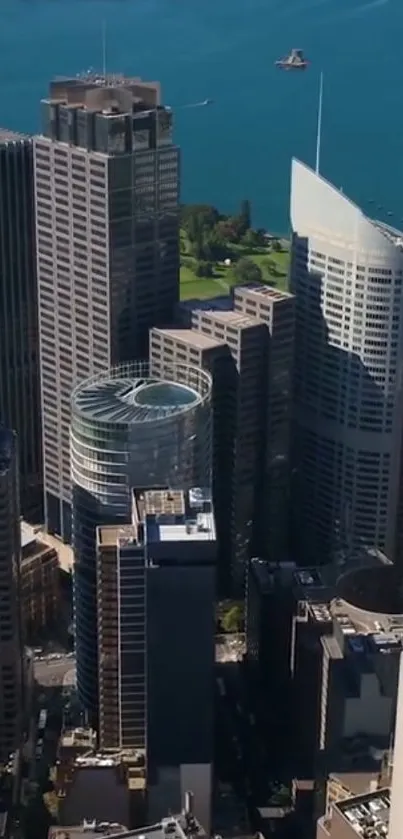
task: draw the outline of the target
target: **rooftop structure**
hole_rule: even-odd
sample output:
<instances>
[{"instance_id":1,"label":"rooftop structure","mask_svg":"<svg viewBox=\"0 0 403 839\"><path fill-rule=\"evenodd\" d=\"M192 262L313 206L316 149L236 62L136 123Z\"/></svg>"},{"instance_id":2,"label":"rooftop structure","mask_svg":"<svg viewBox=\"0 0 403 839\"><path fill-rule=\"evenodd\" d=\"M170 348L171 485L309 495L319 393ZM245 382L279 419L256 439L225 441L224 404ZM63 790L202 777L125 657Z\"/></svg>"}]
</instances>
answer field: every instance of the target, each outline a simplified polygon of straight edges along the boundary
<instances>
[{"instance_id":1,"label":"rooftop structure","mask_svg":"<svg viewBox=\"0 0 403 839\"><path fill-rule=\"evenodd\" d=\"M345 820L351 829L351 839L354 837L360 837L360 839L387 839L388 835L390 804L390 799L389 790L385 789L336 803L333 808L340 816L342 820Z\"/></svg>"},{"instance_id":2,"label":"rooftop structure","mask_svg":"<svg viewBox=\"0 0 403 839\"><path fill-rule=\"evenodd\" d=\"M206 833L193 815L184 811L177 815L171 815L161 820L160 822L133 830L129 830L121 825L111 822L99 822L95 820L84 820L80 825L63 827L59 825L49 828L48 839L100 839L104 837L111 839L145 839L189 839L189 837L206 837Z\"/></svg>"},{"instance_id":3,"label":"rooftop structure","mask_svg":"<svg viewBox=\"0 0 403 839\"><path fill-rule=\"evenodd\" d=\"M119 750L113 749L96 751L96 733L90 729L78 728L64 734L59 747L56 768L55 790L60 802L60 817L64 824L78 825L84 821L102 823L113 823L117 821L130 827L132 823L131 810L131 795L136 794L137 816L142 813L144 792L146 785L144 751L125 749Z\"/></svg>"},{"instance_id":4,"label":"rooftop structure","mask_svg":"<svg viewBox=\"0 0 403 839\"><path fill-rule=\"evenodd\" d=\"M5 143L12 142L16 142L28 139L28 135L5 128L0 127L0 144Z\"/></svg>"},{"instance_id":5,"label":"rooftop structure","mask_svg":"<svg viewBox=\"0 0 403 839\"><path fill-rule=\"evenodd\" d=\"M218 310L225 311L233 309L233 299L231 295L224 295L213 298L210 298L203 300L198 299L198 298L181 301L177 307L177 320L181 326L191 326L192 320L192 314L195 309L198 309L204 311Z\"/></svg>"},{"instance_id":6,"label":"rooftop structure","mask_svg":"<svg viewBox=\"0 0 403 839\"><path fill-rule=\"evenodd\" d=\"M125 378L122 370L122 378L113 379L108 375L92 382L86 382L83 387L79 386L74 395L75 412L84 414L87 419L91 418L95 421L117 423L130 423L155 422L182 412L200 402L202 396L194 389L184 384L169 380L163 381L151 378L146 381L142 378L135 379L129 376Z\"/></svg>"},{"instance_id":7,"label":"rooftop structure","mask_svg":"<svg viewBox=\"0 0 403 839\"><path fill-rule=\"evenodd\" d=\"M371 778L380 776L393 731L399 659L403 644L403 617L399 611L382 611L382 606L393 601L385 592L392 594L397 580L389 573L395 569L378 551L363 551L361 557L357 559L358 569L339 576L334 565L328 567L299 570L294 573L294 604L292 622L291 668L294 688L300 698L296 713L300 755L305 756L299 771L314 774L319 771L325 776L336 776L363 773L361 790L355 785L355 791L362 791L371 786ZM352 581L367 578L376 582L380 598L378 612L366 608L360 586Z\"/></svg>"},{"instance_id":8,"label":"rooftop structure","mask_svg":"<svg viewBox=\"0 0 403 839\"><path fill-rule=\"evenodd\" d=\"M26 640L33 640L45 630L50 628L59 617L58 611L60 606L59 591L59 565L57 552L54 546L47 544L36 530L24 521L20 521L21 539L20 592L21 615L24 627Z\"/></svg>"},{"instance_id":9,"label":"rooftop structure","mask_svg":"<svg viewBox=\"0 0 403 839\"><path fill-rule=\"evenodd\" d=\"M145 537L148 544L155 542L185 542L212 541L216 539L215 525L211 494L210 490L195 487L190 489L186 496L183 492L179 501L179 491L176 495L176 509L181 508L179 512L170 512L170 506L175 503L172 492L168 490L153 491L144 494L145 502ZM141 510L142 500L140 496L139 505ZM159 509L160 507L160 512L148 512ZM151 494L151 501L147 498Z\"/></svg>"}]
</instances>

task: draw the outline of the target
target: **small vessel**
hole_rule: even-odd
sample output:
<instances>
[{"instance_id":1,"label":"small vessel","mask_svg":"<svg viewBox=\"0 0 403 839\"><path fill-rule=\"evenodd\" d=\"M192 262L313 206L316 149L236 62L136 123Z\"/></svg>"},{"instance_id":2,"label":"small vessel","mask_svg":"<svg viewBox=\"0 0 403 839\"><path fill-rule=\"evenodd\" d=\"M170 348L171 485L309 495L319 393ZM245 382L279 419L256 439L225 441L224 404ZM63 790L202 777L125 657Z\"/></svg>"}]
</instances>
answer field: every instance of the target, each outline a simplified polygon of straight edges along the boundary
<instances>
[{"instance_id":1,"label":"small vessel","mask_svg":"<svg viewBox=\"0 0 403 839\"><path fill-rule=\"evenodd\" d=\"M206 99L202 102L201 101L200 106L205 106L203 107L213 104L213 100L211 99Z\"/></svg>"},{"instance_id":2,"label":"small vessel","mask_svg":"<svg viewBox=\"0 0 403 839\"><path fill-rule=\"evenodd\" d=\"M290 53L286 56L275 62L276 66L282 69L287 70L305 70L309 66L309 62L305 58L302 49L292 49Z\"/></svg>"}]
</instances>

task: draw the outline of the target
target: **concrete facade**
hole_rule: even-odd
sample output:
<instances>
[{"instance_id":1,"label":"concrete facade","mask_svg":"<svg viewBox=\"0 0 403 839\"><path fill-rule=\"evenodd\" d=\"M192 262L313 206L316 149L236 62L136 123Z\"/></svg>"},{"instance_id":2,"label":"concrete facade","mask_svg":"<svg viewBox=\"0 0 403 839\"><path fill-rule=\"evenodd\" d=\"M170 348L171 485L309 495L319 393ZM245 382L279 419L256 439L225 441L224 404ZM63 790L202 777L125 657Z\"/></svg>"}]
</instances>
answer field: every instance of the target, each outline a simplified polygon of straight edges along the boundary
<instances>
[{"instance_id":1,"label":"concrete facade","mask_svg":"<svg viewBox=\"0 0 403 839\"><path fill-rule=\"evenodd\" d=\"M160 104L159 84L116 76L99 77L88 74L81 78L60 80L50 84L49 97L42 102L42 134L34 139L37 270L38 277L45 490L45 520L48 531L71 541L71 489L69 445L70 395L77 382L120 362L146 357L149 327L171 321L179 295L179 150L172 142L172 113Z\"/></svg>"},{"instance_id":2,"label":"concrete facade","mask_svg":"<svg viewBox=\"0 0 403 839\"><path fill-rule=\"evenodd\" d=\"M292 295L260 285L234 288L232 298L190 303L181 305L180 320L191 328L174 330L152 330L150 337L150 358L156 366L168 359L187 357L213 370L213 403L215 410L213 449L216 453L213 480L219 537L224 532L225 555L231 557L229 577L232 585L239 590L244 588L248 555L272 556L278 562L287 554L290 401L294 322L294 303Z\"/></svg>"}]
</instances>

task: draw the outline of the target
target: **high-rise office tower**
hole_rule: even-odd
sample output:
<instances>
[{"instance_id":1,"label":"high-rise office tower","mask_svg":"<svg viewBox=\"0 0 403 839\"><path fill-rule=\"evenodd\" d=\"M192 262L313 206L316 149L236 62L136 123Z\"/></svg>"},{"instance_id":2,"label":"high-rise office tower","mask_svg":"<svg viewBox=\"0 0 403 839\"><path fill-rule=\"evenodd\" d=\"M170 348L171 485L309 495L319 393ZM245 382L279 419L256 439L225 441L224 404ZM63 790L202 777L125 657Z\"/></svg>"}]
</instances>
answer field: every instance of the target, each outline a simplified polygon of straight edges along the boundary
<instances>
[{"instance_id":1,"label":"high-rise office tower","mask_svg":"<svg viewBox=\"0 0 403 839\"><path fill-rule=\"evenodd\" d=\"M167 364L156 376L146 362L119 366L78 385L72 396L71 452L71 476L73 488L73 542L75 559L74 578L75 624L78 692L84 707L96 717L98 704L97 638L96 615L96 527L105 524L126 524L131 518L131 488L146 489L155 487L188 488L196 485L209 486L211 481L210 422L211 378L207 372L191 366Z\"/></svg>"},{"instance_id":2,"label":"high-rise office tower","mask_svg":"<svg viewBox=\"0 0 403 839\"><path fill-rule=\"evenodd\" d=\"M16 431L18 436L20 509L26 519L41 521L42 501L42 449L40 416L39 351L35 241L33 162L32 140L28 137L0 128L0 385L0 416L5 424Z\"/></svg>"},{"instance_id":3,"label":"high-rise office tower","mask_svg":"<svg viewBox=\"0 0 403 839\"><path fill-rule=\"evenodd\" d=\"M231 493L235 423L236 387L237 375L234 361L228 347L224 341L199 333L192 329L163 329L153 328L150 332L150 359L154 372L161 371L169 358L181 364L190 364L208 370L212 377L212 487L217 535L217 584L219 597L227 597L231 590L232 514L233 498Z\"/></svg>"},{"instance_id":4,"label":"high-rise office tower","mask_svg":"<svg viewBox=\"0 0 403 839\"><path fill-rule=\"evenodd\" d=\"M187 492L157 489L134 493L130 524L99 527L97 531L97 617L98 639L99 730L101 748L136 748L146 752L148 805L151 819L159 819L168 806L177 807L186 789L193 790L197 815L209 833L212 785L213 739L213 697L215 649L215 611L216 535L210 490L193 487Z\"/></svg>"},{"instance_id":5,"label":"high-rise office tower","mask_svg":"<svg viewBox=\"0 0 403 839\"><path fill-rule=\"evenodd\" d=\"M21 541L18 492L18 470L15 434L0 425L0 609L0 689L1 693L0 714L0 761L6 761L18 743L22 728L23 700L23 677L24 669L19 596L20 577Z\"/></svg>"},{"instance_id":6,"label":"high-rise office tower","mask_svg":"<svg viewBox=\"0 0 403 839\"><path fill-rule=\"evenodd\" d=\"M295 547L299 560L321 564L331 557L344 561L361 545L378 546L394 559L398 506L403 408L402 401L403 323L402 314L403 264L403 234L383 223L371 220L339 190L295 159L292 165L291 199L292 247L291 288L296 297L294 465L292 480Z\"/></svg>"},{"instance_id":7,"label":"high-rise office tower","mask_svg":"<svg viewBox=\"0 0 403 839\"><path fill-rule=\"evenodd\" d=\"M191 329L153 329L150 334L150 355L153 365L164 364L168 359L207 367L213 373L213 466L214 501L219 541L219 563L221 559L220 541L225 533L226 558L233 584L240 590L245 584L248 555L264 555L278 562L287 558L289 461L289 437L292 359L294 330L294 300L292 295L261 285L236 287L230 301L205 301L194 308L189 318Z\"/></svg>"},{"instance_id":8,"label":"high-rise office tower","mask_svg":"<svg viewBox=\"0 0 403 839\"><path fill-rule=\"evenodd\" d=\"M69 541L71 533L71 491L69 447L70 398L74 386L83 379L118 363L147 355L149 327L170 321L179 295L179 151L172 141L172 112L160 104L159 84L121 76L85 76L81 78L59 80L50 84L49 98L42 102L42 134L34 139L38 278L46 527Z\"/></svg>"}]
</instances>

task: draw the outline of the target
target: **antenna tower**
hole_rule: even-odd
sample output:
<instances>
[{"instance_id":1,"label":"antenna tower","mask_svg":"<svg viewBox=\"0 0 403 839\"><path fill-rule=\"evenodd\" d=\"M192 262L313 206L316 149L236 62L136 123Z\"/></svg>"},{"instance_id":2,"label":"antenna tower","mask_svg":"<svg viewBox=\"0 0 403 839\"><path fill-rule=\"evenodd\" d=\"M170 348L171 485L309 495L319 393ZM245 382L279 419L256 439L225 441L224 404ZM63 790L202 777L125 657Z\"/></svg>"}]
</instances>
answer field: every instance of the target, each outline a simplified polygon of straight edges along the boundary
<instances>
[{"instance_id":1,"label":"antenna tower","mask_svg":"<svg viewBox=\"0 0 403 839\"><path fill-rule=\"evenodd\" d=\"M322 122L322 113L323 91L323 72L321 72L320 75L319 95L318 104L317 134L316 143L316 160L315 171L317 175L319 174L320 162L321 144Z\"/></svg>"}]
</instances>

